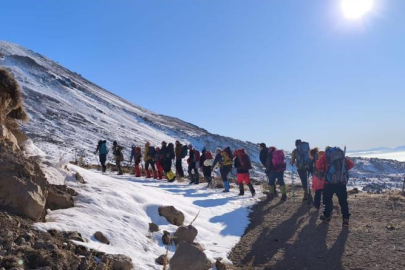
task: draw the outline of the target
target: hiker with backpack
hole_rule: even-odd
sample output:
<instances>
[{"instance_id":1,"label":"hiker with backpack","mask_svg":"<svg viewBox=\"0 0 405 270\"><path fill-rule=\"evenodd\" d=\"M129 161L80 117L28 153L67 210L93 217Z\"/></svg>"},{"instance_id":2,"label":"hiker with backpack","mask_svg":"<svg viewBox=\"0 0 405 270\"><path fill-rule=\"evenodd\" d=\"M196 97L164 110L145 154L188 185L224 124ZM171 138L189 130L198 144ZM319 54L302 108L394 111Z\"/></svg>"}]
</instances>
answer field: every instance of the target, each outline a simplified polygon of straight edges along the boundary
<instances>
[{"instance_id":1,"label":"hiker with backpack","mask_svg":"<svg viewBox=\"0 0 405 270\"><path fill-rule=\"evenodd\" d=\"M233 155L235 156L234 162L234 166L237 170L237 180L239 188L239 192L238 196L243 196L244 194L244 184L245 182L248 186L251 192L252 196L255 196L255 190L253 186L250 181L250 179L249 170L252 169L250 158L244 149L236 149Z\"/></svg>"},{"instance_id":2,"label":"hiker with backpack","mask_svg":"<svg viewBox=\"0 0 405 270\"><path fill-rule=\"evenodd\" d=\"M154 174L153 175L154 179L157 179L157 172L155 167L155 163L156 151L154 147L150 145L149 141L145 144L144 159L145 164L145 168L147 175L146 179L147 178L152 178L151 173L149 169L150 166Z\"/></svg>"},{"instance_id":3,"label":"hiker with backpack","mask_svg":"<svg viewBox=\"0 0 405 270\"><path fill-rule=\"evenodd\" d=\"M172 170L172 160L175 159L175 154L174 147L173 143L169 143L163 154L164 154L163 159L163 167L165 174L165 175L168 180L168 182L174 182L176 177Z\"/></svg>"},{"instance_id":4,"label":"hiker with backpack","mask_svg":"<svg viewBox=\"0 0 405 270\"><path fill-rule=\"evenodd\" d=\"M123 152L122 154L123 147L119 145L118 144L115 140L113 143L113 147L112 148L114 157L116 162L116 166L118 171L118 175L123 175L122 167L121 166L121 162L124 161Z\"/></svg>"},{"instance_id":5,"label":"hiker with backpack","mask_svg":"<svg viewBox=\"0 0 405 270\"><path fill-rule=\"evenodd\" d=\"M349 226L349 222L350 214L349 210L347 189L346 186L349 179L349 175L348 171L354 167L354 163L344 155L346 151L344 151L337 147L330 147L325 150L325 153L316 163L317 170L325 173L325 183L323 191L324 209L323 215L319 218L324 222L328 224L331 220L331 216L333 208L333 195L336 194L338 198L339 203L343 220L342 226L346 227Z\"/></svg>"},{"instance_id":6,"label":"hiker with backpack","mask_svg":"<svg viewBox=\"0 0 405 270\"><path fill-rule=\"evenodd\" d=\"M270 188L269 199L272 200L274 199L275 187L276 179L280 186L281 192L282 194L281 201L286 201L287 197L286 192L286 188L284 180L284 172L286 169L285 156L283 151L276 148L272 146L273 147L269 147L269 151L267 156L266 165L266 171L269 176L269 184Z\"/></svg>"},{"instance_id":7,"label":"hiker with backpack","mask_svg":"<svg viewBox=\"0 0 405 270\"><path fill-rule=\"evenodd\" d=\"M326 153L323 151L319 151L319 149L317 148L313 148L310 152L310 158L312 162L312 188L314 192L314 200L312 204L316 209L320 209L321 202L324 186L324 172L317 170L316 166L316 162Z\"/></svg>"},{"instance_id":8,"label":"hiker with backpack","mask_svg":"<svg viewBox=\"0 0 405 270\"><path fill-rule=\"evenodd\" d=\"M164 171L163 166L163 158L161 149L158 146L155 150L156 154L155 155L155 162L157 173L157 178L160 180L164 179L163 178Z\"/></svg>"},{"instance_id":9,"label":"hiker with backpack","mask_svg":"<svg viewBox=\"0 0 405 270\"><path fill-rule=\"evenodd\" d=\"M313 202L312 201L312 196L309 188L308 187L308 172L311 161L309 157L309 153L310 149L309 143L305 142L303 142L300 140L296 140L295 144L296 148L294 149L292 153L291 162L290 162L292 166L297 165L297 171L301 181L303 190L304 190L304 194L303 201L307 201L309 203Z\"/></svg>"},{"instance_id":10,"label":"hiker with backpack","mask_svg":"<svg viewBox=\"0 0 405 270\"><path fill-rule=\"evenodd\" d=\"M100 153L99 154L99 160L101 164L102 168L102 172L105 173L107 168L105 164L107 160L108 149L107 147L106 140L99 140L98 143L96 150L94 154Z\"/></svg>"},{"instance_id":11,"label":"hiker with backpack","mask_svg":"<svg viewBox=\"0 0 405 270\"><path fill-rule=\"evenodd\" d=\"M178 140L175 142L175 146L176 166L176 174L181 178L185 177L184 176L184 173L182 165L182 159L186 157L188 153L188 149L186 145L182 145Z\"/></svg>"},{"instance_id":12,"label":"hiker with backpack","mask_svg":"<svg viewBox=\"0 0 405 270\"><path fill-rule=\"evenodd\" d=\"M132 164L132 160L134 159L135 168L134 169L134 173L136 177L141 177L141 173L140 166L142 156L141 149L140 147L136 147L135 145L132 145L131 149L130 164Z\"/></svg>"},{"instance_id":13,"label":"hiker with backpack","mask_svg":"<svg viewBox=\"0 0 405 270\"><path fill-rule=\"evenodd\" d=\"M261 143L260 146L260 151L259 158L261 162L265 169L265 173L268 180L269 186L270 184L270 170L267 170L267 162L269 150L266 145L265 143ZM276 189L276 185L274 182L274 185L272 189L274 190L274 194L273 197L278 197L277 191Z\"/></svg>"},{"instance_id":14,"label":"hiker with backpack","mask_svg":"<svg viewBox=\"0 0 405 270\"><path fill-rule=\"evenodd\" d=\"M188 147L189 151L188 166L188 172L190 180L190 183L188 184L199 184L199 175L198 171L197 164L198 163L200 158L200 154L198 150L197 150L190 144ZM194 173L194 174L192 173L193 171Z\"/></svg>"},{"instance_id":15,"label":"hiker with backpack","mask_svg":"<svg viewBox=\"0 0 405 270\"><path fill-rule=\"evenodd\" d=\"M207 183L207 187L210 187L212 183L212 170L213 158L212 153L204 148L202 151L202 152L199 163L200 165L200 169L202 170L204 177L206 180L208 184Z\"/></svg>"},{"instance_id":16,"label":"hiker with backpack","mask_svg":"<svg viewBox=\"0 0 405 270\"><path fill-rule=\"evenodd\" d=\"M230 147L226 147L223 151L220 147L216 149L216 154L212 167L214 171L218 166L220 170L220 172L221 178L224 184L224 188L223 192L227 193L230 192L230 186L229 182L228 175L231 172L233 163L233 155L231 151Z\"/></svg>"}]
</instances>

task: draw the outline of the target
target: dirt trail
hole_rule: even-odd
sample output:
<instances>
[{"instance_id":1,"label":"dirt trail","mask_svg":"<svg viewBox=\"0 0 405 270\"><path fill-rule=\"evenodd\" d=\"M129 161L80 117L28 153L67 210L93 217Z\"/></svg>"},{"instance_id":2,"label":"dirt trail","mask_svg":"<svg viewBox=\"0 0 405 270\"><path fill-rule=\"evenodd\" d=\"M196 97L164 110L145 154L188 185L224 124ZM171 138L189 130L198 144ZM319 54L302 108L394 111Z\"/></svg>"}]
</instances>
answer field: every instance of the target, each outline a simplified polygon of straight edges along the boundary
<instances>
[{"instance_id":1,"label":"dirt trail","mask_svg":"<svg viewBox=\"0 0 405 270\"><path fill-rule=\"evenodd\" d=\"M233 262L236 269L242 269L246 270L253 257L255 257L252 270L277 269L302 269L315 270L344 269L405 269L405 200L397 196L359 194L350 196L349 201L352 216L349 228L342 228L341 224L342 220L338 209L334 210L332 222L328 225L321 223L318 216L322 213L301 203L301 197L280 204L278 199L272 202L263 201L256 205L250 216L251 223L241 240L230 253L229 257ZM386 228L392 223L393 228ZM334 205L338 205L337 200Z\"/></svg>"}]
</instances>

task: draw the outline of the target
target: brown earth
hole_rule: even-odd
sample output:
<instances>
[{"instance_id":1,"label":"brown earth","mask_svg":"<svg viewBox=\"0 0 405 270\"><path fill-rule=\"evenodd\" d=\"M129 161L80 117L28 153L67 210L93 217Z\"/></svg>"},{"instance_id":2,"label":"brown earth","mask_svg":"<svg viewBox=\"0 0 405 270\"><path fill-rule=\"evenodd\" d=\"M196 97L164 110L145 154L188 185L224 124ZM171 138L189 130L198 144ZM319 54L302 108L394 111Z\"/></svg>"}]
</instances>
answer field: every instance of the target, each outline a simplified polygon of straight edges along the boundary
<instances>
[{"instance_id":1,"label":"brown earth","mask_svg":"<svg viewBox=\"0 0 405 270\"><path fill-rule=\"evenodd\" d=\"M361 193L349 197L349 204L352 214L349 228L342 228L342 220L337 206L334 211L332 220L330 224L324 224L319 219L321 212L302 203L302 194L294 200L290 197L286 203L280 203L278 198L271 202L263 201L254 206L253 211L250 216L251 222L240 242L234 247L229 256L233 262L235 269L248 269L253 260L251 270L278 269L306 269L310 270L349 269L405 269L405 198L398 195L373 195ZM338 205L337 200L334 205Z\"/></svg>"}]
</instances>

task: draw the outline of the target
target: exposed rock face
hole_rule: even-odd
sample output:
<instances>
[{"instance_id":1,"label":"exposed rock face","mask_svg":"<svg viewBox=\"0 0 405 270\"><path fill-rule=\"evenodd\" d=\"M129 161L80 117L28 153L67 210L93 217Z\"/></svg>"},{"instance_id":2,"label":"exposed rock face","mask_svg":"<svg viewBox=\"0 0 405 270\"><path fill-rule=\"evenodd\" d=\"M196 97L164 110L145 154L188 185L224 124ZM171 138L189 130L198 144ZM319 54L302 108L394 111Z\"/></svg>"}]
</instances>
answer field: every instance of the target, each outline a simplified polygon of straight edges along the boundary
<instances>
[{"instance_id":1,"label":"exposed rock face","mask_svg":"<svg viewBox=\"0 0 405 270\"><path fill-rule=\"evenodd\" d=\"M163 207L159 207L158 212L159 210L159 215L165 217L168 222L174 225L179 226L183 225L185 218L183 213L172 206L161 206Z\"/></svg>"},{"instance_id":2,"label":"exposed rock face","mask_svg":"<svg viewBox=\"0 0 405 270\"><path fill-rule=\"evenodd\" d=\"M201 251L196 247L186 242L180 242L178 247L174 255L170 261L170 269L173 270L207 270L212 267L212 263L208 259L204 252Z\"/></svg>"},{"instance_id":3,"label":"exposed rock face","mask_svg":"<svg viewBox=\"0 0 405 270\"><path fill-rule=\"evenodd\" d=\"M178 228L174 234L174 241L176 245L181 242L184 241L192 244L194 241L198 233L197 229L194 226L190 225L188 226L182 226Z\"/></svg>"}]
</instances>

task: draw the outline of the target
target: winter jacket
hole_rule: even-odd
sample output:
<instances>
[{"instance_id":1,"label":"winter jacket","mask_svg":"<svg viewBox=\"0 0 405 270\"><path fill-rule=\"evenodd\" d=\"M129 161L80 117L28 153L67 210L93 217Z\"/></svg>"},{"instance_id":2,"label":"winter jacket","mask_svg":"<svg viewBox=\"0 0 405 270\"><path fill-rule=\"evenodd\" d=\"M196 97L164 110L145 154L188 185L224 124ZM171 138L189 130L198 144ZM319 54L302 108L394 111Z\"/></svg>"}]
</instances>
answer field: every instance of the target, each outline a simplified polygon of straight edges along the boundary
<instances>
[{"instance_id":1,"label":"winter jacket","mask_svg":"<svg viewBox=\"0 0 405 270\"><path fill-rule=\"evenodd\" d=\"M95 153L99 153L100 155L107 154L108 154L108 150L106 147L106 153L102 153L101 151L101 147L102 145L107 143L105 139L104 141L102 141L99 143L98 143Z\"/></svg>"},{"instance_id":2,"label":"winter jacket","mask_svg":"<svg viewBox=\"0 0 405 270\"><path fill-rule=\"evenodd\" d=\"M181 160L182 158L182 151L183 145L181 144L177 144L175 148L175 155L177 160Z\"/></svg>"},{"instance_id":3,"label":"winter jacket","mask_svg":"<svg viewBox=\"0 0 405 270\"><path fill-rule=\"evenodd\" d=\"M267 157L265 165L266 169L266 173L270 173L273 169L274 165L273 167L272 157L273 159L273 154L271 153L267 153Z\"/></svg>"},{"instance_id":4,"label":"winter jacket","mask_svg":"<svg viewBox=\"0 0 405 270\"><path fill-rule=\"evenodd\" d=\"M329 168L328 159L326 154L324 154L316 163L316 169L321 172L327 173L329 172ZM347 170L351 170L354 166L354 163L350 159L346 157L345 161L346 167Z\"/></svg>"},{"instance_id":5,"label":"winter jacket","mask_svg":"<svg viewBox=\"0 0 405 270\"><path fill-rule=\"evenodd\" d=\"M150 145L148 142L146 145L145 143L144 159L145 162L150 161L154 161L155 157L154 156L150 156L149 153L149 149Z\"/></svg>"},{"instance_id":6,"label":"winter jacket","mask_svg":"<svg viewBox=\"0 0 405 270\"><path fill-rule=\"evenodd\" d=\"M235 157L234 162L234 166L237 170L237 173L240 174L248 173L249 171L250 170L243 169L238 157Z\"/></svg>"},{"instance_id":7,"label":"winter jacket","mask_svg":"<svg viewBox=\"0 0 405 270\"><path fill-rule=\"evenodd\" d=\"M195 158L195 154L194 149L190 149L189 152L189 163L192 164L190 163L195 163L194 158Z\"/></svg>"},{"instance_id":8,"label":"winter jacket","mask_svg":"<svg viewBox=\"0 0 405 270\"><path fill-rule=\"evenodd\" d=\"M267 169L268 150L269 152L268 148L263 148L260 152L260 160L263 166L265 166Z\"/></svg>"},{"instance_id":9,"label":"winter jacket","mask_svg":"<svg viewBox=\"0 0 405 270\"><path fill-rule=\"evenodd\" d=\"M130 159L130 163L132 163L133 158L135 163L139 163L142 157L142 153L141 155L140 151L136 151L136 148L132 148L131 153Z\"/></svg>"},{"instance_id":10,"label":"winter jacket","mask_svg":"<svg viewBox=\"0 0 405 270\"><path fill-rule=\"evenodd\" d=\"M119 145L116 145L112 147L114 157L116 161L124 161L124 159L122 151L124 149L123 147Z\"/></svg>"}]
</instances>

